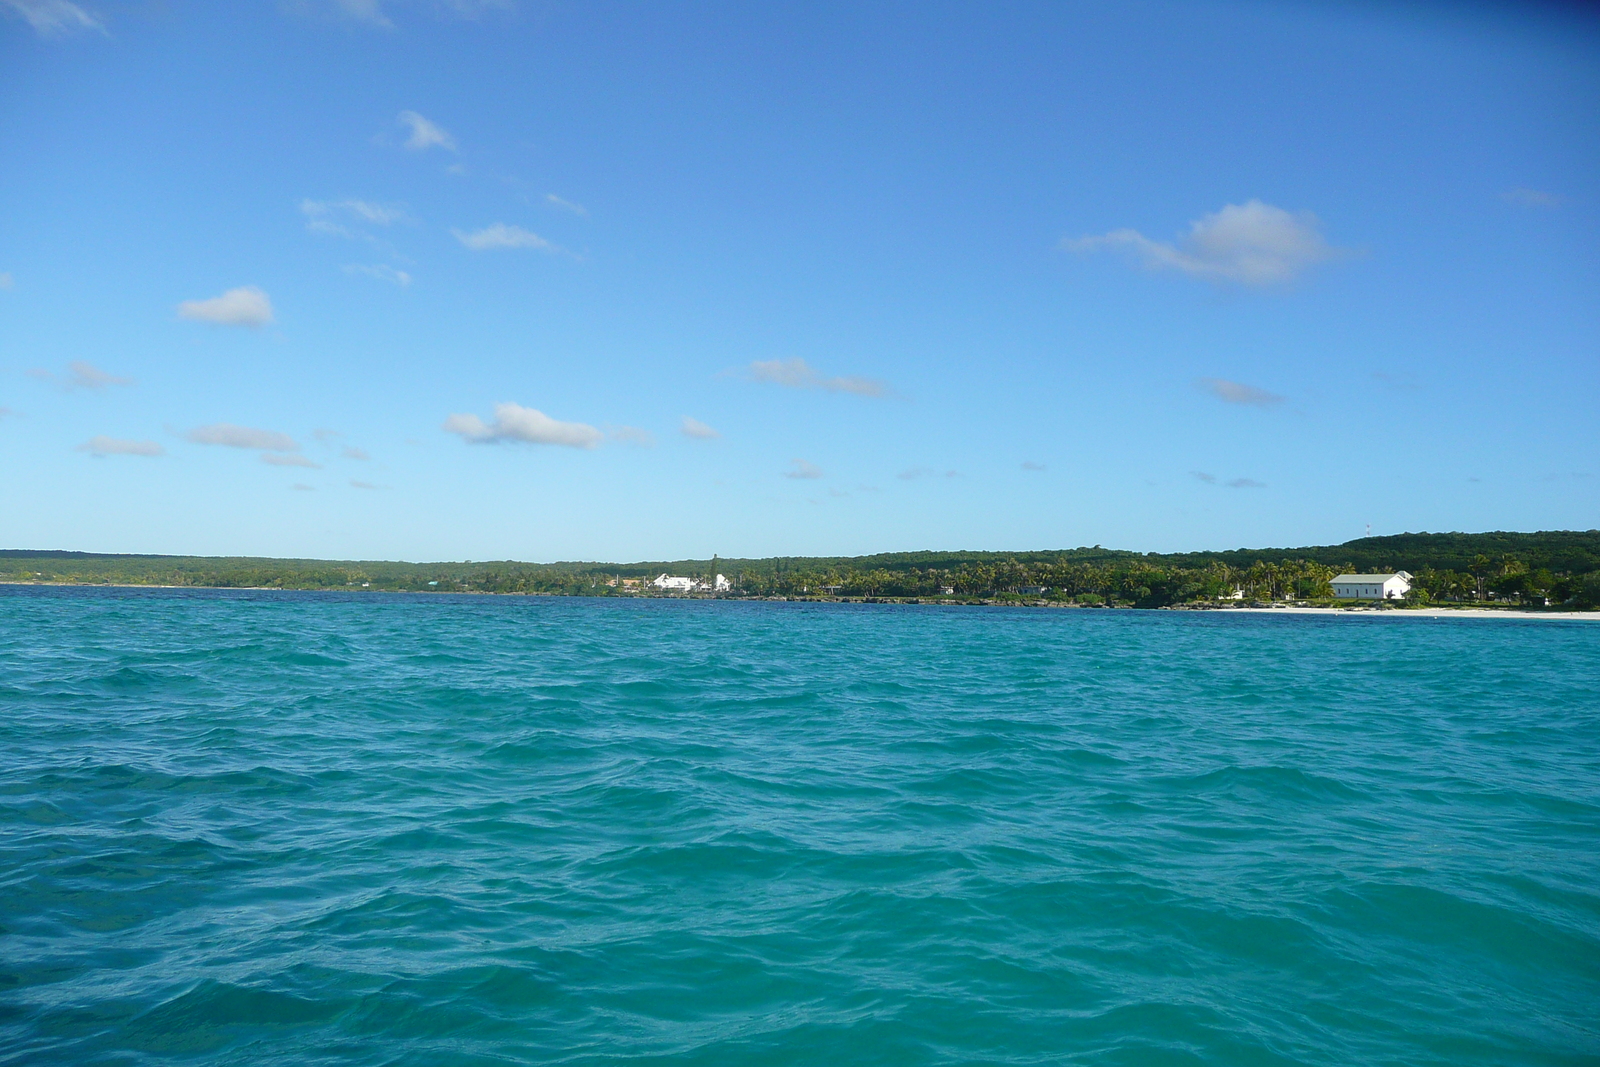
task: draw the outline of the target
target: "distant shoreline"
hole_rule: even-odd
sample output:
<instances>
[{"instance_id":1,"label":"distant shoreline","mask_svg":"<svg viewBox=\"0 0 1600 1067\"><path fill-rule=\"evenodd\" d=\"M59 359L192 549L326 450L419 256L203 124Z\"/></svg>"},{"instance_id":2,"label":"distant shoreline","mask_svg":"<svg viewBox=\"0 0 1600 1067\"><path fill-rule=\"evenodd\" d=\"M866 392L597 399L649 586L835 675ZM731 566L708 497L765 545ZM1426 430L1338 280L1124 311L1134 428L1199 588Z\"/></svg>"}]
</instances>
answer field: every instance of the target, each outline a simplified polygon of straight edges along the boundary
<instances>
[{"instance_id":1,"label":"distant shoreline","mask_svg":"<svg viewBox=\"0 0 1600 1067\"><path fill-rule=\"evenodd\" d=\"M1239 612L1252 614L1315 615L1350 617L1384 617L1585 620L1600 621L1600 611L1580 612L1537 609L1465 607L1385 608L1363 606L1343 607L1319 607L1290 605L1252 606L1195 603L1157 608L1109 607L1048 601L1010 602L984 598L947 599L937 598L787 596L642 596L626 594L593 597L549 592L501 592L477 590L424 591L359 588L296 589L271 586L223 586L138 583L98 583L0 580L0 586L100 589L146 589L257 592L428 596L561 597L618 600L723 600L745 602L831 603L934 607L1002 607L1091 611Z\"/></svg>"}]
</instances>

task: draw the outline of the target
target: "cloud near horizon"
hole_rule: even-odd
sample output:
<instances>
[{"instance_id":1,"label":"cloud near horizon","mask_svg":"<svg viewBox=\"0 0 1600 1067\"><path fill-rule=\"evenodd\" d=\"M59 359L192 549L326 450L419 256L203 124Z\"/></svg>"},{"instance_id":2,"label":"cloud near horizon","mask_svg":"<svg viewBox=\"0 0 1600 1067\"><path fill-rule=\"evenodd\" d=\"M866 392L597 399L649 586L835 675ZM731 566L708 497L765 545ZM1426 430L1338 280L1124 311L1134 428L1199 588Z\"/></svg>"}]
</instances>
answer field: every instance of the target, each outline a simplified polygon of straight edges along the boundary
<instances>
[{"instance_id":1,"label":"cloud near horizon","mask_svg":"<svg viewBox=\"0 0 1600 1067\"><path fill-rule=\"evenodd\" d=\"M274 313L268 294L257 286L249 285L228 290L215 298L183 301L176 308L180 318L220 325L256 328L275 322Z\"/></svg>"},{"instance_id":2,"label":"cloud near horizon","mask_svg":"<svg viewBox=\"0 0 1600 1067\"><path fill-rule=\"evenodd\" d=\"M1265 407L1284 403L1285 397L1250 385L1218 378L1201 378L1196 381L1196 387L1225 402L1233 404Z\"/></svg>"},{"instance_id":3,"label":"cloud near horizon","mask_svg":"<svg viewBox=\"0 0 1600 1067\"><path fill-rule=\"evenodd\" d=\"M770 382L789 388L806 389L813 388L835 393L840 392L869 397L884 397L891 394L887 383L874 379L854 376L823 378L802 358L797 357L785 360L752 361L747 370L748 379L758 382Z\"/></svg>"},{"instance_id":4,"label":"cloud near horizon","mask_svg":"<svg viewBox=\"0 0 1600 1067\"><path fill-rule=\"evenodd\" d=\"M615 440L647 447L652 447L657 443L654 435L649 431L642 428L624 425L611 430L610 437Z\"/></svg>"},{"instance_id":5,"label":"cloud near horizon","mask_svg":"<svg viewBox=\"0 0 1600 1067\"><path fill-rule=\"evenodd\" d=\"M706 424L690 416L684 416L681 423L680 431L684 436L696 439L712 439L722 437L718 431Z\"/></svg>"},{"instance_id":6,"label":"cloud near horizon","mask_svg":"<svg viewBox=\"0 0 1600 1067\"><path fill-rule=\"evenodd\" d=\"M359 264L347 264L342 269L346 274L366 276L378 280L390 283L402 288L408 287L413 279L409 273L384 264L367 265Z\"/></svg>"},{"instance_id":7,"label":"cloud near horizon","mask_svg":"<svg viewBox=\"0 0 1600 1067\"><path fill-rule=\"evenodd\" d=\"M1561 207L1565 202L1565 198L1555 194L1540 190L1524 187L1520 187L1501 193L1502 199L1510 203L1531 207L1550 208Z\"/></svg>"},{"instance_id":8,"label":"cloud near horizon","mask_svg":"<svg viewBox=\"0 0 1600 1067\"><path fill-rule=\"evenodd\" d=\"M0 6L15 13L25 20L41 36L48 37L59 36L79 32L96 31L103 34L107 32L103 23L78 4L63 0L0 0Z\"/></svg>"},{"instance_id":9,"label":"cloud near horizon","mask_svg":"<svg viewBox=\"0 0 1600 1067\"><path fill-rule=\"evenodd\" d=\"M267 452L262 452L259 457L262 462L273 466L321 469L321 465L300 454L278 454Z\"/></svg>"},{"instance_id":10,"label":"cloud near horizon","mask_svg":"<svg viewBox=\"0 0 1600 1067\"><path fill-rule=\"evenodd\" d=\"M553 193L547 193L545 197L546 203L552 206L586 218L589 213L583 205L570 201Z\"/></svg>"},{"instance_id":11,"label":"cloud near horizon","mask_svg":"<svg viewBox=\"0 0 1600 1067\"><path fill-rule=\"evenodd\" d=\"M551 253L563 251L560 247L535 234L520 227L497 222L477 231L467 232L452 228L452 233L463 246L475 251L502 249L532 248Z\"/></svg>"},{"instance_id":12,"label":"cloud near horizon","mask_svg":"<svg viewBox=\"0 0 1600 1067\"><path fill-rule=\"evenodd\" d=\"M326 232L349 235L349 231L329 220L342 216L367 224L386 226L410 219L405 210L397 205L389 205L356 199L349 199L334 201L319 201L304 198L299 205L302 213L308 220L307 227L315 232Z\"/></svg>"},{"instance_id":13,"label":"cloud near horizon","mask_svg":"<svg viewBox=\"0 0 1600 1067\"><path fill-rule=\"evenodd\" d=\"M165 449L158 443L146 440L135 440L114 438L103 435L98 435L81 445L75 450L87 452L96 457L102 457L112 455L131 455L153 457L165 456Z\"/></svg>"},{"instance_id":14,"label":"cloud near horizon","mask_svg":"<svg viewBox=\"0 0 1600 1067\"><path fill-rule=\"evenodd\" d=\"M1191 223L1189 232L1176 245L1155 241L1132 229L1118 229L1102 235L1062 240L1060 246L1065 250L1084 253L1106 248L1125 249L1137 254L1149 270L1172 269L1196 278L1261 287L1288 283L1313 266L1342 254L1323 240L1316 216L1308 212L1293 213L1254 199L1239 205L1230 204Z\"/></svg>"},{"instance_id":15,"label":"cloud near horizon","mask_svg":"<svg viewBox=\"0 0 1600 1067\"><path fill-rule=\"evenodd\" d=\"M89 363L80 360L70 362L67 366L68 374L62 378L45 369L35 368L27 371L28 376L47 382L57 382L65 389L69 391L76 389L100 390L112 385L126 387L136 384L132 379L113 375L101 370Z\"/></svg>"},{"instance_id":16,"label":"cloud near horizon","mask_svg":"<svg viewBox=\"0 0 1600 1067\"><path fill-rule=\"evenodd\" d=\"M1189 472L1191 476L1204 483L1214 485L1219 483L1231 488L1239 489L1246 488L1267 488L1266 484L1249 478L1236 478L1223 482L1216 476L1206 472L1196 470Z\"/></svg>"},{"instance_id":17,"label":"cloud near horizon","mask_svg":"<svg viewBox=\"0 0 1600 1067\"><path fill-rule=\"evenodd\" d=\"M792 479L805 480L813 480L822 478L825 474L822 470L813 464L803 459L796 458L791 461L792 469L784 473L784 477Z\"/></svg>"},{"instance_id":18,"label":"cloud near horizon","mask_svg":"<svg viewBox=\"0 0 1600 1067\"><path fill-rule=\"evenodd\" d=\"M244 449L278 452L297 452L301 446L288 435L273 431L248 427L227 423L218 423L199 427L188 432L184 438L193 443L215 445Z\"/></svg>"},{"instance_id":19,"label":"cloud near horizon","mask_svg":"<svg viewBox=\"0 0 1600 1067\"><path fill-rule=\"evenodd\" d=\"M423 151L435 147L456 152L456 144L452 136L440 126L414 111L408 110L399 113L397 121L410 127L411 132L404 146L412 151Z\"/></svg>"},{"instance_id":20,"label":"cloud near horizon","mask_svg":"<svg viewBox=\"0 0 1600 1067\"><path fill-rule=\"evenodd\" d=\"M441 427L448 432L457 434L470 443L520 442L592 449L599 445L605 437L600 430L588 424L555 420L538 410L508 402L495 405L493 423L486 423L476 414L452 414Z\"/></svg>"}]
</instances>

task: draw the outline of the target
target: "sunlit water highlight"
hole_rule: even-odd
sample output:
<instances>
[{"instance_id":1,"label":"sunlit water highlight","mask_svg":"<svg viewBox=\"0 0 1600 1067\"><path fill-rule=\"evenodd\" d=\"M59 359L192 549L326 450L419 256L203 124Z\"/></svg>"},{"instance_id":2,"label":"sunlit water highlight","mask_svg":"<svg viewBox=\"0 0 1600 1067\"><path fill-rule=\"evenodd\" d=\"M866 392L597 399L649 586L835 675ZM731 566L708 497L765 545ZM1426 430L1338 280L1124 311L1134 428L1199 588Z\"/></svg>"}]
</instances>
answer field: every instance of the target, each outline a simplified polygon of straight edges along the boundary
<instances>
[{"instance_id":1,"label":"sunlit water highlight","mask_svg":"<svg viewBox=\"0 0 1600 1067\"><path fill-rule=\"evenodd\" d=\"M0 1063L199 1064L1600 1064L1600 625L1589 623L426 596L45 589L0 587Z\"/></svg>"}]
</instances>

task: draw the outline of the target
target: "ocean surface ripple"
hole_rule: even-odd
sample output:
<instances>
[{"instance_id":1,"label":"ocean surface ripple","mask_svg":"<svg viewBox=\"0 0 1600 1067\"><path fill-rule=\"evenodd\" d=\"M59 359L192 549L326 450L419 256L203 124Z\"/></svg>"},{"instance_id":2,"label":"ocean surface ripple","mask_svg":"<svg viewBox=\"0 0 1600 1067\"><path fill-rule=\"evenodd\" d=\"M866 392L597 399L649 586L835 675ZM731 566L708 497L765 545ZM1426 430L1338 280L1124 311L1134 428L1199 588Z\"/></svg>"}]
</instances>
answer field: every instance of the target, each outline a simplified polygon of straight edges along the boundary
<instances>
[{"instance_id":1,"label":"ocean surface ripple","mask_svg":"<svg viewBox=\"0 0 1600 1067\"><path fill-rule=\"evenodd\" d=\"M1600 625L1587 623L539 598L0 587L0 1064L1183 1064L1600 1064Z\"/></svg>"}]
</instances>

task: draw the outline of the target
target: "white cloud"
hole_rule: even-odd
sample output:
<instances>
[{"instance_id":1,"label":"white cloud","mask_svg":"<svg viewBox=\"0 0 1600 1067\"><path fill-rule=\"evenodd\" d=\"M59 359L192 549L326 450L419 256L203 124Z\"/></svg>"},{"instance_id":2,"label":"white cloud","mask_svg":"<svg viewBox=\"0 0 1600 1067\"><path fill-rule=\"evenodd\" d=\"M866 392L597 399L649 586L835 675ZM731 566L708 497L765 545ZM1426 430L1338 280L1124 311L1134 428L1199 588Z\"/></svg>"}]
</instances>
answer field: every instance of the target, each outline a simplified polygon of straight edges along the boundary
<instances>
[{"instance_id":1,"label":"white cloud","mask_svg":"<svg viewBox=\"0 0 1600 1067\"><path fill-rule=\"evenodd\" d=\"M1233 488L1265 488L1266 484L1249 478L1235 478L1226 483L1227 486Z\"/></svg>"},{"instance_id":2,"label":"white cloud","mask_svg":"<svg viewBox=\"0 0 1600 1067\"><path fill-rule=\"evenodd\" d=\"M1544 191L1523 187L1506 191L1501 194L1503 199L1511 203L1532 207L1553 208L1561 206L1565 201L1564 197Z\"/></svg>"},{"instance_id":3,"label":"white cloud","mask_svg":"<svg viewBox=\"0 0 1600 1067\"><path fill-rule=\"evenodd\" d=\"M109 455L131 455L157 457L165 454L165 449L154 441L121 439L98 435L76 449L101 457Z\"/></svg>"},{"instance_id":4,"label":"white cloud","mask_svg":"<svg viewBox=\"0 0 1600 1067\"><path fill-rule=\"evenodd\" d=\"M135 383L130 379L109 374L84 361L72 361L68 366L70 377L67 384L69 388L103 389L107 386L129 386Z\"/></svg>"},{"instance_id":5,"label":"white cloud","mask_svg":"<svg viewBox=\"0 0 1600 1067\"><path fill-rule=\"evenodd\" d=\"M259 457L262 462L273 466L298 467L320 469L320 465L300 454L277 454L264 452Z\"/></svg>"},{"instance_id":6,"label":"white cloud","mask_svg":"<svg viewBox=\"0 0 1600 1067\"><path fill-rule=\"evenodd\" d=\"M904 469L895 476L902 480L915 480L935 473L932 469L925 466Z\"/></svg>"},{"instance_id":7,"label":"white cloud","mask_svg":"<svg viewBox=\"0 0 1600 1067\"><path fill-rule=\"evenodd\" d=\"M709 439L718 438L722 435L713 428L706 424L689 416L684 416L680 428L682 435L697 439Z\"/></svg>"},{"instance_id":8,"label":"white cloud","mask_svg":"<svg viewBox=\"0 0 1600 1067\"><path fill-rule=\"evenodd\" d=\"M413 278L409 273L384 264L367 265L355 264L348 264L342 268L345 273L355 275L362 275L393 284L403 288L408 287Z\"/></svg>"},{"instance_id":9,"label":"white cloud","mask_svg":"<svg viewBox=\"0 0 1600 1067\"><path fill-rule=\"evenodd\" d=\"M513 225L495 223L480 230L471 233L453 229L452 234L467 248L478 251L507 248L533 248L548 252L559 252L560 248L536 234Z\"/></svg>"},{"instance_id":10,"label":"white cloud","mask_svg":"<svg viewBox=\"0 0 1600 1067\"><path fill-rule=\"evenodd\" d=\"M343 13L354 19L385 28L393 28L393 24L383 13L380 0L335 0L335 6Z\"/></svg>"},{"instance_id":11,"label":"white cloud","mask_svg":"<svg viewBox=\"0 0 1600 1067\"><path fill-rule=\"evenodd\" d=\"M822 478L824 472L813 464L803 459L796 458L791 461L793 469L784 473L784 477L792 479L811 480Z\"/></svg>"},{"instance_id":12,"label":"white cloud","mask_svg":"<svg viewBox=\"0 0 1600 1067\"><path fill-rule=\"evenodd\" d=\"M184 301L176 307L180 318L222 325L231 325L257 328L274 322L274 313L268 294L256 286L244 286L229 290L219 296L208 299Z\"/></svg>"},{"instance_id":13,"label":"white cloud","mask_svg":"<svg viewBox=\"0 0 1600 1067\"><path fill-rule=\"evenodd\" d=\"M398 114L398 121L409 126L412 131L404 146L412 150L421 151L435 146L451 151L456 151L456 145L451 135L441 127L414 111L407 110Z\"/></svg>"},{"instance_id":14,"label":"white cloud","mask_svg":"<svg viewBox=\"0 0 1600 1067\"><path fill-rule=\"evenodd\" d=\"M25 372L28 376L45 382L58 383L66 390L81 389L99 390L109 386L130 386L134 384L132 379L116 376L103 371L84 361L74 361L68 364L68 374L62 378L43 368L30 368Z\"/></svg>"},{"instance_id":15,"label":"white cloud","mask_svg":"<svg viewBox=\"0 0 1600 1067\"><path fill-rule=\"evenodd\" d=\"M14 278L10 272L0 272L0 290L7 290L12 288L14 284Z\"/></svg>"},{"instance_id":16,"label":"white cloud","mask_svg":"<svg viewBox=\"0 0 1600 1067\"><path fill-rule=\"evenodd\" d=\"M1190 471L1191 476L1207 484L1215 484L1218 480L1216 476L1202 471Z\"/></svg>"},{"instance_id":17,"label":"white cloud","mask_svg":"<svg viewBox=\"0 0 1600 1067\"><path fill-rule=\"evenodd\" d=\"M372 239L366 235L354 232L337 220L343 219L359 223L380 226L389 226L397 222L411 221L403 206L353 199L322 201L303 199L298 207L307 220L307 229L312 232L352 238Z\"/></svg>"},{"instance_id":18,"label":"white cloud","mask_svg":"<svg viewBox=\"0 0 1600 1067\"><path fill-rule=\"evenodd\" d=\"M67 0L0 0L0 3L22 17L42 36L54 36L86 31L106 32L103 24L82 7Z\"/></svg>"},{"instance_id":19,"label":"white cloud","mask_svg":"<svg viewBox=\"0 0 1600 1067\"><path fill-rule=\"evenodd\" d=\"M610 435L612 439L652 448L656 443L654 435L647 430L631 426L622 426L611 430Z\"/></svg>"},{"instance_id":20,"label":"white cloud","mask_svg":"<svg viewBox=\"0 0 1600 1067\"><path fill-rule=\"evenodd\" d=\"M1255 406L1271 406L1284 402L1284 397L1256 387L1237 382L1215 378L1204 378L1196 380L1196 387L1228 403Z\"/></svg>"},{"instance_id":21,"label":"white cloud","mask_svg":"<svg viewBox=\"0 0 1600 1067\"><path fill-rule=\"evenodd\" d=\"M862 396L881 397L889 395L890 389L886 383L873 379L851 376L823 378L803 359L798 357L786 360L752 361L747 372L751 381L770 382L791 388L817 388L829 392L844 392Z\"/></svg>"},{"instance_id":22,"label":"white cloud","mask_svg":"<svg viewBox=\"0 0 1600 1067\"><path fill-rule=\"evenodd\" d=\"M350 480L349 485L353 488L364 490L378 490L384 487L369 482L358 480Z\"/></svg>"},{"instance_id":23,"label":"white cloud","mask_svg":"<svg viewBox=\"0 0 1600 1067\"><path fill-rule=\"evenodd\" d=\"M1195 277L1259 286L1287 283L1312 266L1338 255L1340 251L1326 244L1320 233L1318 220L1309 212L1293 213L1254 199L1239 205L1228 205L1191 223L1190 232L1176 245L1151 240L1133 229L1119 229L1104 235L1062 240L1061 247L1082 253L1102 248L1126 248L1139 254L1149 269L1174 269Z\"/></svg>"},{"instance_id":24,"label":"white cloud","mask_svg":"<svg viewBox=\"0 0 1600 1067\"><path fill-rule=\"evenodd\" d=\"M587 424L554 420L540 411L513 403L502 403L495 406L493 423L486 423L474 414L452 414L442 426L446 431L460 435L469 442L494 443L505 441L519 441L538 444L549 444L588 449L596 447L604 439L601 431Z\"/></svg>"},{"instance_id":25,"label":"white cloud","mask_svg":"<svg viewBox=\"0 0 1600 1067\"><path fill-rule=\"evenodd\" d=\"M315 491L313 486L303 483L296 483L291 486L292 491Z\"/></svg>"},{"instance_id":26,"label":"white cloud","mask_svg":"<svg viewBox=\"0 0 1600 1067\"><path fill-rule=\"evenodd\" d=\"M552 193L548 193L545 198L546 202L552 206L582 216L587 217L589 213L587 209L581 205L563 198Z\"/></svg>"},{"instance_id":27,"label":"white cloud","mask_svg":"<svg viewBox=\"0 0 1600 1067\"><path fill-rule=\"evenodd\" d=\"M1022 470L1033 472L1042 472L1048 469L1045 464L1034 461L1024 461L1021 465Z\"/></svg>"},{"instance_id":28,"label":"white cloud","mask_svg":"<svg viewBox=\"0 0 1600 1067\"><path fill-rule=\"evenodd\" d=\"M346 446L341 453L342 458L361 461L369 461L371 456L362 449L352 446Z\"/></svg>"},{"instance_id":29,"label":"white cloud","mask_svg":"<svg viewBox=\"0 0 1600 1067\"><path fill-rule=\"evenodd\" d=\"M273 431L240 426L227 423L218 423L193 429L186 435L186 439L194 443L217 445L245 449L281 452L297 452L300 446L287 435Z\"/></svg>"}]
</instances>

